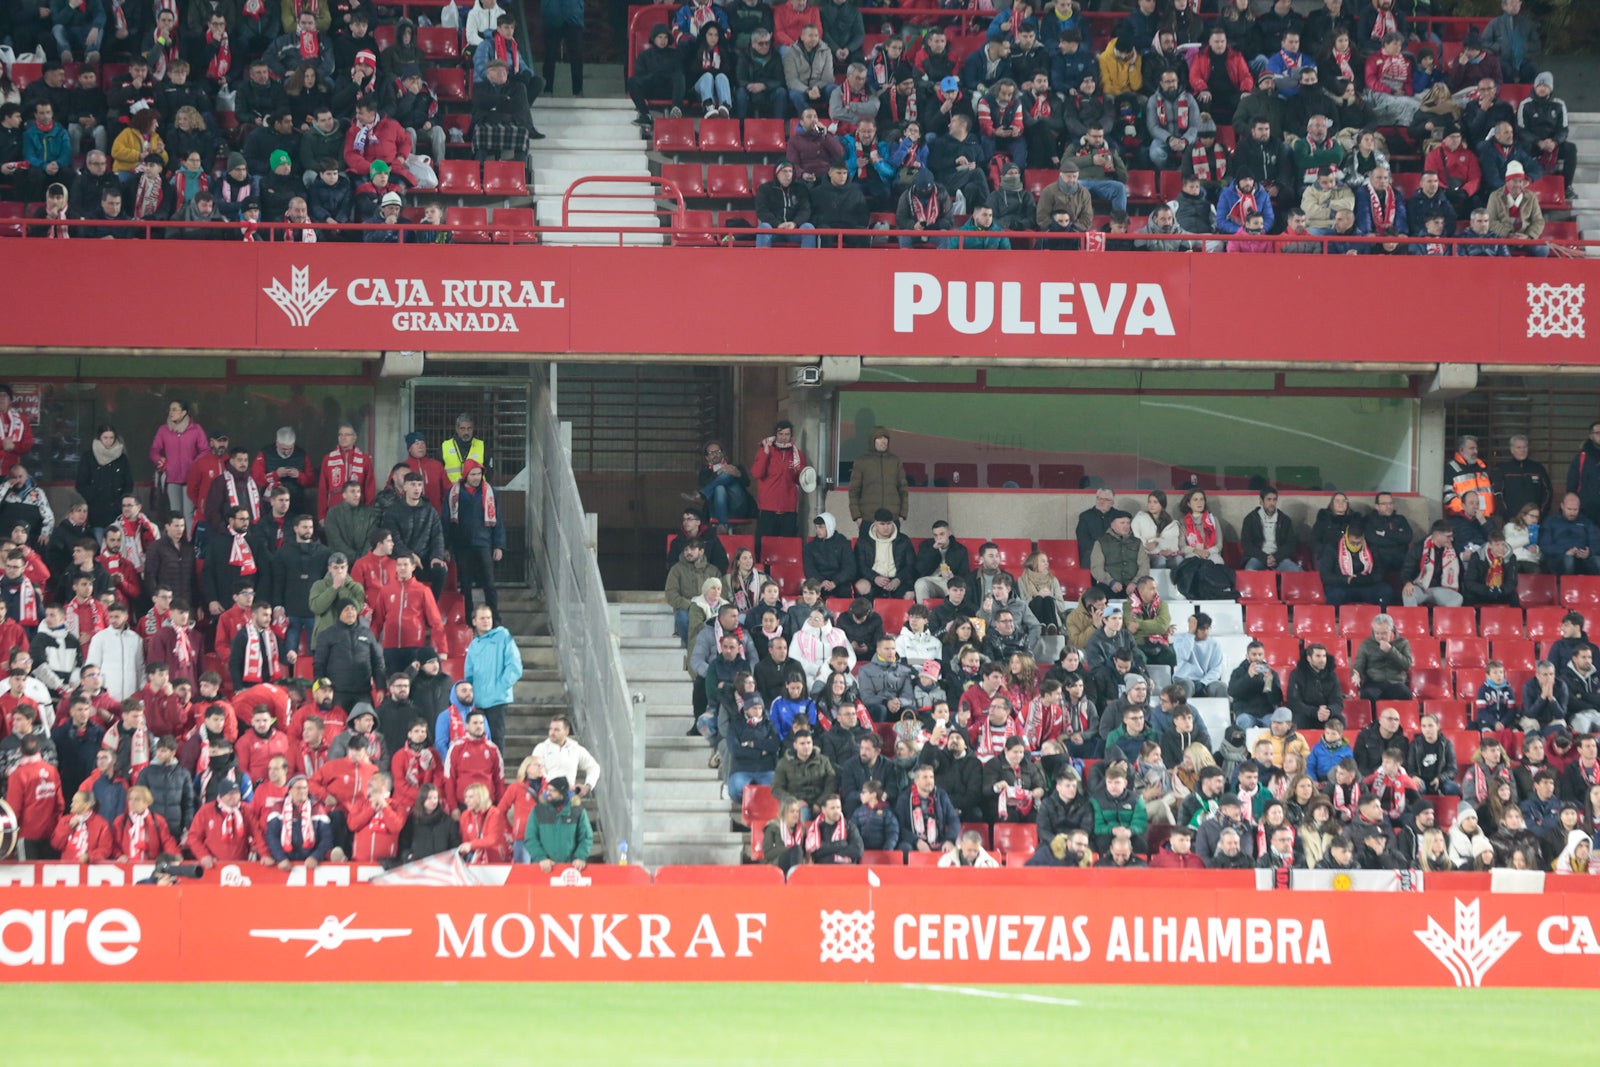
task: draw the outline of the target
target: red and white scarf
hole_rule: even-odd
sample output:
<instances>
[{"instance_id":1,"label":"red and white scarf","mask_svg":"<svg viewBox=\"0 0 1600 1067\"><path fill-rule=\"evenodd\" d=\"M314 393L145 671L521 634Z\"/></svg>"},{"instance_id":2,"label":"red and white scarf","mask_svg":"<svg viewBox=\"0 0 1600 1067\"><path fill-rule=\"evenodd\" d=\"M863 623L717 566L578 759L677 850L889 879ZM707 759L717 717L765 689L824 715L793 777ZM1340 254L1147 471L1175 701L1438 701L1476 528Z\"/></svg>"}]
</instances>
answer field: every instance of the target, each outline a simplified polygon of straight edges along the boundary
<instances>
[{"instance_id":1,"label":"red and white scarf","mask_svg":"<svg viewBox=\"0 0 1600 1067\"><path fill-rule=\"evenodd\" d=\"M238 475L230 470L224 473L223 478L226 485L229 507L236 510L241 504L238 489L237 480L242 477L247 488L248 506L252 523L260 519L260 502L259 491L253 479L246 475Z\"/></svg>"},{"instance_id":2,"label":"red and white scarf","mask_svg":"<svg viewBox=\"0 0 1600 1067\"><path fill-rule=\"evenodd\" d=\"M1158 616L1161 606L1161 600L1158 593L1153 593L1148 604L1142 603L1136 588L1128 590L1128 607L1136 618L1145 621L1153 620ZM1144 640L1149 643L1164 646L1169 644L1169 637L1164 633L1144 635Z\"/></svg>"},{"instance_id":3,"label":"red and white scarf","mask_svg":"<svg viewBox=\"0 0 1600 1067\"><path fill-rule=\"evenodd\" d=\"M1029 118L1038 119L1046 119L1051 118L1054 112L1052 96L1047 92L1042 94L1036 93L1030 93L1028 99L1027 114Z\"/></svg>"},{"instance_id":4,"label":"red and white scarf","mask_svg":"<svg viewBox=\"0 0 1600 1067\"><path fill-rule=\"evenodd\" d=\"M314 850L316 839L315 819L316 813L316 804L310 798L296 811L295 804L286 796L282 808L282 823L280 843L285 854L293 852L293 829L297 823L300 828L301 847L309 851Z\"/></svg>"},{"instance_id":5,"label":"red and white scarf","mask_svg":"<svg viewBox=\"0 0 1600 1067\"><path fill-rule=\"evenodd\" d=\"M1013 811L1019 818L1025 818L1032 813L1034 806L1034 798L1031 792L1023 786L1023 767L1017 767L1013 772L1016 780L1014 784L1006 784L997 797L997 810L1000 821L1008 821L1008 813Z\"/></svg>"},{"instance_id":6,"label":"red and white scarf","mask_svg":"<svg viewBox=\"0 0 1600 1067\"><path fill-rule=\"evenodd\" d=\"M902 127L907 124L918 121L918 93L914 90L909 96L902 97L897 91L889 94L891 118L893 124Z\"/></svg>"},{"instance_id":7,"label":"red and white scarf","mask_svg":"<svg viewBox=\"0 0 1600 1067\"><path fill-rule=\"evenodd\" d=\"M1386 34L1398 32L1396 20L1392 10L1376 10L1373 27L1370 38L1379 42Z\"/></svg>"},{"instance_id":8,"label":"red and white scarf","mask_svg":"<svg viewBox=\"0 0 1600 1067\"><path fill-rule=\"evenodd\" d=\"M1169 103L1164 96L1157 95L1157 121L1159 126L1168 129L1172 129L1175 122L1177 131L1180 135L1187 132L1190 122L1190 113L1188 108L1183 105L1181 97L1177 100L1170 102L1171 106L1169 114Z\"/></svg>"},{"instance_id":9,"label":"red and white scarf","mask_svg":"<svg viewBox=\"0 0 1600 1067\"><path fill-rule=\"evenodd\" d=\"M214 81L224 81L231 67L231 46L226 32L215 36L209 29L206 35L206 43L216 49L207 67L207 76Z\"/></svg>"},{"instance_id":10,"label":"red and white scarf","mask_svg":"<svg viewBox=\"0 0 1600 1067\"><path fill-rule=\"evenodd\" d=\"M465 717L453 702L446 710L448 716L447 720L448 740L447 751L458 743L466 740L468 736L465 724Z\"/></svg>"},{"instance_id":11,"label":"red and white scarf","mask_svg":"<svg viewBox=\"0 0 1600 1067\"><path fill-rule=\"evenodd\" d=\"M137 861L146 858L147 839L153 828L152 823L153 815L148 809L142 813L135 813L130 809L126 812L127 840L127 854L131 860Z\"/></svg>"},{"instance_id":12,"label":"red and white scarf","mask_svg":"<svg viewBox=\"0 0 1600 1067\"><path fill-rule=\"evenodd\" d=\"M13 408L0 415L0 438L14 442L20 442L26 428L26 422L17 409Z\"/></svg>"},{"instance_id":13,"label":"red and white scarf","mask_svg":"<svg viewBox=\"0 0 1600 1067\"><path fill-rule=\"evenodd\" d=\"M114 27L115 31L121 31L126 32L129 28L124 7L123 0L112 0L111 4Z\"/></svg>"},{"instance_id":14,"label":"red and white scarf","mask_svg":"<svg viewBox=\"0 0 1600 1067\"><path fill-rule=\"evenodd\" d=\"M39 596L36 588L32 581L24 575L16 587L18 602L18 622L24 627L36 627L39 623Z\"/></svg>"},{"instance_id":15,"label":"red and white scarf","mask_svg":"<svg viewBox=\"0 0 1600 1067\"><path fill-rule=\"evenodd\" d=\"M1219 144L1215 142L1209 147L1197 142L1189 148L1189 158L1191 173L1202 182L1214 180L1220 181L1225 179L1228 166L1227 151Z\"/></svg>"},{"instance_id":16,"label":"red and white scarf","mask_svg":"<svg viewBox=\"0 0 1600 1067\"><path fill-rule=\"evenodd\" d=\"M1185 544L1190 547L1203 549L1209 552L1218 542L1217 526L1213 516L1209 511L1202 514L1198 522L1192 512L1184 516L1184 532Z\"/></svg>"},{"instance_id":17,"label":"red and white scarf","mask_svg":"<svg viewBox=\"0 0 1600 1067\"><path fill-rule=\"evenodd\" d=\"M252 684L275 682L281 675L277 635L271 629L257 630L252 623L247 623L244 628L246 634L243 679ZM263 674L262 641L266 643L266 666L269 673Z\"/></svg>"},{"instance_id":18,"label":"red and white scarf","mask_svg":"<svg viewBox=\"0 0 1600 1067\"><path fill-rule=\"evenodd\" d=\"M358 449L347 450L337 449L329 453L324 462L324 471L329 483L337 491L342 493L343 487L350 481L364 481L369 471L370 458Z\"/></svg>"},{"instance_id":19,"label":"red and white scarf","mask_svg":"<svg viewBox=\"0 0 1600 1067\"><path fill-rule=\"evenodd\" d=\"M938 843L940 828L936 817L937 803L937 791L932 792L924 801L913 788L910 805L913 837L925 841L930 845Z\"/></svg>"},{"instance_id":20,"label":"red and white scarf","mask_svg":"<svg viewBox=\"0 0 1600 1067\"><path fill-rule=\"evenodd\" d=\"M145 546L155 541L159 536L159 530L148 516L141 513L133 519L121 518L117 519L117 526L123 531L123 538L120 555L136 568L142 571L145 559Z\"/></svg>"},{"instance_id":21,"label":"red and white scarf","mask_svg":"<svg viewBox=\"0 0 1600 1067\"><path fill-rule=\"evenodd\" d=\"M300 56L304 60L312 60L319 58L320 48L320 35L315 31L301 31L298 35Z\"/></svg>"},{"instance_id":22,"label":"red and white scarf","mask_svg":"<svg viewBox=\"0 0 1600 1067\"><path fill-rule=\"evenodd\" d=\"M1435 560L1438 559L1440 570L1439 579L1442 586L1451 589L1459 589L1460 568L1459 558L1451 546L1438 547L1431 544L1425 544L1422 551L1419 574L1414 583L1424 589L1433 587Z\"/></svg>"},{"instance_id":23,"label":"red and white scarf","mask_svg":"<svg viewBox=\"0 0 1600 1067\"><path fill-rule=\"evenodd\" d=\"M1357 815L1362 793L1359 781L1344 785L1334 784L1331 796L1331 801L1336 812L1343 820L1348 821L1353 820Z\"/></svg>"},{"instance_id":24,"label":"red and white scarf","mask_svg":"<svg viewBox=\"0 0 1600 1067\"><path fill-rule=\"evenodd\" d=\"M69 862L77 862L86 855L89 849L89 821L92 815L84 814L80 821L75 823L68 839L68 844L62 859Z\"/></svg>"},{"instance_id":25,"label":"red and white scarf","mask_svg":"<svg viewBox=\"0 0 1600 1067\"><path fill-rule=\"evenodd\" d=\"M937 220L940 212L938 195L938 191L936 187L929 189L929 195L926 204L912 191L909 195L909 203L916 221L921 223L926 227L932 226Z\"/></svg>"},{"instance_id":26,"label":"red and white scarf","mask_svg":"<svg viewBox=\"0 0 1600 1067\"><path fill-rule=\"evenodd\" d=\"M494 490L485 480L479 487L481 498L484 525L490 527L497 525L497 504ZM452 485L448 495L448 503L451 522L459 522L459 501L465 477Z\"/></svg>"},{"instance_id":27,"label":"red and white scarf","mask_svg":"<svg viewBox=\"0 0 1600 1067\"><path fill-rule=\"evenodd\" d=\"M1023 735L1026 731L1023 724L1014 714L1009 716L1003 725L995 727L987 715L979 726L973 747L974 755L981 761L985 762L989 759L1003 754L1007 737Z\"/></svg>"},{"instance_id":28,"label":"red and white scarf","mask_svg":"<svg viewBox=\"0 0 1600 1067\"><path fill-rule=\"evenodd\" d=\"M1340 571L1343 576L1349 578L1354 576L1354 569L1353 558L1359 557L1362 564L1362 574L1373 574L1374 561L1369 546L1364 540L1358 548L1352 548L1347 537L1342 539L1342 548L1337 554Z\"/></svg>"},{"instance_id":29,"label":"red and white scarf","mask_svg":"<svg viewBox=\"0 0 1600 1067\"><path fill-rule=\"evenodd\" d=\"M410 786L413 791L417 791L432 778L432 771L438 763L437 754L433 747L425 742L419 749L409 744L402 750L406 756L406 765L401 779Z\"/></svg>"},{"instance_id":30,"label":"red and white scarf","mask_svg":"<svg viewBox=\"0 0 1600 1067\"><path fill-rule=\"evenodd\" d=\"M1042 701L1030 705L1024 733L1030 750L1038 750L1046 740L1057 740L1066 730L1066 711L1060 703L1045 705Z\"/></svg>"},{"instance_id":31,"label":"red and white scarf","mask_svg":"<svg viewBox=\"0 0 1600 1067\"><path fill-rule=\"evenodd\" d=\"M1243 227L1250 215L1259 212L1257 197L1259 190L1248 193L1238 190L1235 186L1238 196L1237 202L1229 209L1227 217ZM1206 519L1210 519L1209 512Z\"/></svg>"},{"instance_id":32,"label":"red and white scarf","mask_svg":"<svg viewBox=\"0 0 1600 1067\"><path fill-rule=\"evenodd\" d=\"M228 561L229 566L237 567L242 577L257 574L257 567L253 552L248 543L247 534L231 530L232 540Z\"/></svg>"},{"instance_id":33,"label":"red and white scarf","mask_svg":"<svg viewBox=\"0 0 1600 1067\"><path fill-rule=\"evenodd\" d=\"M1393 190L1388 190L1386 200L1380 197L1379 192L1369 185L1367 191L1371 213L1373 232L1377 233L1395 226L1397 197Z\"/></svg>"},{"instance_id":34,"label":"red and white scarf","mask_svg":"<svg viewBox=\"0 0 1600 1067\"><path fill-rule=\"evenodd\" d=\"M151 762L152 737L148 727L141 727L134 732L131 741L128 774L129 781L136 779L141 771ZM120 749L121 729L120 723L108 729L103 741L103 747L110 748L115 752Z\"/></svg>"},{"instance_id":35,"label":"red and white scarf","mask_svg":"<svg viewBox=\"0 0 1600 1067\"><path fill-rule=\"evenodd\" d=\"M1380 767L1371 780L1370 787L1379 797L1390 819L1398 819L1405 813L1407 806L1407 791L1411 786L1411 781L1403 770L1398 770L1393 777L1386 777Z\"/></svg>"},{"instance_id":36,"label":"red and white scarf","mask_svg":"<svg viewBox=\"0 0 1600 1067\"><path fill-rule=\"evenodd\" d=\"M259 21L265 11L264 0L246 0L242 10L243 16Z\"/></svg>"},{"instance_id":37,"label":"red and white scarf","mask_svg":"<svg viewBox=\"0 0 1600 1067\"><path fill-rule=\"evenodd\" d=\"M245 827L241 806L236 806L229 808L218 802L217 811L221 821L220 833L224 840L231 840L244 835Z\"/></svg>"},{"instance_id":38,"label":"red and white scarf","mask_svg":"<svg viewBox=\"0 0 1600 1067\"><path fill-rule=\"evenodd\" d=\"M1342 53L1334 52L1330 56L1338 69L1338 77L1348 81L1355 82L1355 77L1352 65L1353 57L1352 52L1348 50Z\"/></svg>"},{"instance_id":39,"label":"red and white scarf","mask_svg":"<svg viewBox=\"0 0 1600 1067\"><path fill-rule=\"evenodd\" d=\"M809 855L819 850L822 844L823 818L819 815L805 830L805 851ZM831 830L829 837L830 842L835 843L846 841L848 834L847 820L841 815ZM848 863L852 862L847 855L836 854L832 858L835 863Z\"/></svg>"}]
</instances>

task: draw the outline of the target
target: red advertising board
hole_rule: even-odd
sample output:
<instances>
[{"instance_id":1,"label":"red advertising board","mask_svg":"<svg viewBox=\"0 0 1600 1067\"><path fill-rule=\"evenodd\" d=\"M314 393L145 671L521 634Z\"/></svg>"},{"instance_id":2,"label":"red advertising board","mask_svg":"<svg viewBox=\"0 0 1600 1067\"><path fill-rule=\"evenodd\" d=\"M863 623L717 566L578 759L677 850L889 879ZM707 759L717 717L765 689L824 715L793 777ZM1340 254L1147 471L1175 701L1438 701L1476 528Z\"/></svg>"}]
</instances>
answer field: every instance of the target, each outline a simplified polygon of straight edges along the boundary
<instances>
[{"instance_id":1,"label":"red advertising board","mask_svg":"<svg viewBox=\"0 0 1600 1067\"><path fill-rule=\"evenodd\" d=\"M1438 891L1392 894L1242 890L1019 889L977 878L933 892L914 886L786 886L753 893L745 887L692 885L566 888L515 886L436 888L356 886L330 895L267 885L246 890L196 884L167 889L8 889L0 915L0 981L210 980L325 981L453 980L881 981L885 982L1234 984L1594 987L1600 946L1595 933L1600 897L1592 893L1497 894Z\"/></svg>"},{"instance_id":2,"label":"red advertising board","mask_svg":"<svg viewBox=\"0 0 1600 1067\"><path fill-rule=\"evenodd\" d=\"M379 252L363 244L207 244L202 257L211 299L172 314L169 279L191 275L200 254L191 243L141 242L28 242L9 292L6 346L76 351L89 348L376 352L390 350L580 356L636 353L737 356L859 355L894 358L1213 360L1570 364L1590 362L1585 305L1588 286L1600 282L1600 263L1586 259L1446 259L1109 252L1101 254L1031 252L501 246L411 246ZM121 298L115 316L75 314L60 302L60 279L86 275L116 278ZM1438 315L1419 316L1405 295L1421 288L1444 294L1449 306Z\"/></svg>"}]
</instances>

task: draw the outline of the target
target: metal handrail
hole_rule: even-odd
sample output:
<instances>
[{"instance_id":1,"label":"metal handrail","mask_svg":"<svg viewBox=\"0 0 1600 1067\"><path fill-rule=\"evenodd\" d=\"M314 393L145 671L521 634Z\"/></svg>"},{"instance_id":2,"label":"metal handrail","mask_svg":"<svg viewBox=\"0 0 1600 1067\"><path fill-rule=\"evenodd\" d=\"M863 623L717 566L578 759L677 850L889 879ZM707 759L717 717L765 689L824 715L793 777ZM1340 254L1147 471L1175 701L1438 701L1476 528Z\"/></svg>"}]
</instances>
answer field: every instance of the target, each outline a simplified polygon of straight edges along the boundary
<instances>
[{"instance_id":1,"label":"metal handrail","mask_svg":"<svg viewBox=\"0 0 1600 1067\"><path fill-rule=\"evenodd\" d=\"M585 192L581 194L585 199L660 199L670 197L676 205L673 215L676 224L681 224L686 209L684 197L676 182L668 178L656 176L599 175L581 177L570 184L563 194L561 218L563 227L569 226L571 214L635 214L654 217L662 213L659 208L609 210L604 208L572 207L572 201L580 188L589 185L626 184L633 185L650 184L653 191L645 197L636 192L619 192L613 193Z\"/></svg>"}]
</instances>

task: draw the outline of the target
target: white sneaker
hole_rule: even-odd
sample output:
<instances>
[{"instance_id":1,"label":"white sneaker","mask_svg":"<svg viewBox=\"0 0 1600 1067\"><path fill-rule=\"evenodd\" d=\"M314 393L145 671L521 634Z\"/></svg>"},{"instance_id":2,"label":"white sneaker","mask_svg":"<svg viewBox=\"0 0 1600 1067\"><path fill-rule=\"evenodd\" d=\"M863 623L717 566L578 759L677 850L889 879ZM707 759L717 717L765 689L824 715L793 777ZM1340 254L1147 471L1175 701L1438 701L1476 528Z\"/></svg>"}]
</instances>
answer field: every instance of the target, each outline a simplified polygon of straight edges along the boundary
<instances>
[{"instance_id":1,"label":"white sneaker","mask_svg":"<svg viewBox=\"0 0 1600 1067\"><path fill-rule=\"evenodd\" d=\"M717 117L726 118L730 117L730 113L728 107L724 105L719 105L716 109Z\"/></svg>"},{"instance_id":2,"label":"white sneaker","mask_svg":"<svg viewBox=\"0 0 1600 1067\"><path fill-rule=\"evenodd\" d=\"M718 110L715 104L711 102L707 102L705 105L705 111L704 118L710 118L717 117L717 112Z\"/></svg>"},{"instance_id":3,"label":"white sneaker","mask_svg":"<svg viewBox=\"0 0 1600 1067\"><path fill-rule=\"evenodd\" d=\"M676 105L674 105L668 109L668 117L675 119L682 117L682 108Z\"/></svg>"}]
</instances>

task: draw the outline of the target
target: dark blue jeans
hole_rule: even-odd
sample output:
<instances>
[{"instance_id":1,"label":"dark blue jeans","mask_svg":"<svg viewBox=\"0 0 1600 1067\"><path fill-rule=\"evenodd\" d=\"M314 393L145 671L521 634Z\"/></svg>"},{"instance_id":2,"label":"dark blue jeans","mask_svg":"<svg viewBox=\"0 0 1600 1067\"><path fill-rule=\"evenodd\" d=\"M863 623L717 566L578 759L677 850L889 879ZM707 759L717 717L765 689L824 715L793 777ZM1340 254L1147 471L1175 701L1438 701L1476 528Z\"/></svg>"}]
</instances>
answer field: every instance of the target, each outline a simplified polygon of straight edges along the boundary
<instances>
[{"instance_id":1,"label":"dark blue jeans","mask_svg":"<svg viewBox=\"0 0 1600 1067\"><path fill-rule=\"evenodd\" d=\"M724 523L745 509L748 497L738 478L727 474L720 474L715 478L700 488L700 493L706 500L712 522Z\"/></svg>"}]
</instances>

